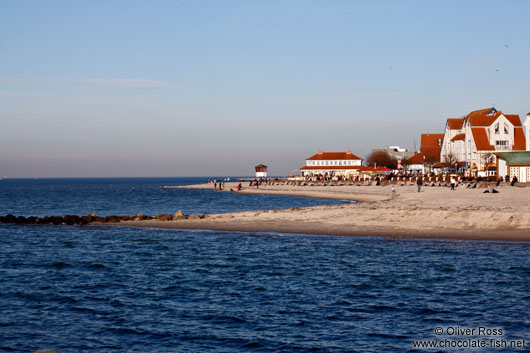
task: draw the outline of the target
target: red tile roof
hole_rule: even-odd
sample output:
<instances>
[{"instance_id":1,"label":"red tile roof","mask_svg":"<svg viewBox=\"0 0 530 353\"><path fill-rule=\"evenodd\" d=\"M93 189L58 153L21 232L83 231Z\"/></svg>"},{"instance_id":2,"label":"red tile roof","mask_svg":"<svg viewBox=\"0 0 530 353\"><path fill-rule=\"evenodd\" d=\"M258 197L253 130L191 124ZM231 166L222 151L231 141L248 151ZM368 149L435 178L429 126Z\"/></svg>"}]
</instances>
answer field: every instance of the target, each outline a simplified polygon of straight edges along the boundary
<instances>
[{"instance_id":1,"label":"red tile roof","mask_svg":"<svg viewBox=\"0 0 530 353\"><path fill-rule=\"evenodd\" d=\"M522 126L522 124L519 115L505 115L505 116L515 127Z\"/></svg>"},{"instance_id":2,"label":"red tile roof","mask_svg":"<svg viewBox=\"0 0 530 353\"><path fill-rule=\"evenodd\" d=\"M405 164L422 164L424 161L424 157L423 159L424 154L420 152L405 161Z\"/></svg>"},{"instance_id":3,"label":"red tile roof","mask_svg":"<svg viewBox=\"0 0 530 353\"><path fill-rule=\"evenodd\" d=\"M434 161L440 161L441 145L441 141L443 141L444 134L421 134L421 144L420 151L425 155L434 157Z\"/></svg>"},{"instance_id":4,"label":"red tile roof","mask_svg":"<svg viewBox=\"0 0 530 353\"><path fill-rule=\"evenodd\" d=\"M482 114L483 115L476 114L472 116L469 116L469 124L472 126L489 126L493 124L493 123L502 113L503 112L499 111L492 115Z\"/></svg>"},{"instance_id":5,"label":"red tile roof","mask_svg":"<svg viewBox=\"0 0 530 353\"><path fill-rule=\"evenodd\" d=\"M526 150L526 141L522 127L516 127L514 130L514 144L512 149L515 150Z\"/></svg>"},{"instance_id":6,"label":"red tile roof","mask_svg":"<svg viewBox=\"0 0 530 353\"><path fill-rule=\"evenodd\" d=\"M359 169L363 167L361 166L305 166L299 169L302 170L346 170Z\"/></svg>"},{"instance_id":7,"label":"red tile roof","mask_svg":"<svg viewBox=\"0 0 530 353\"><path fill-rule=\"evenodd\" d=\"M482 115L486 115L495 108L492 107L491 108L487 108L474 111L470 112L467 117L468 119L472 117Z\"/></svg>"},{"instance_id":8,"label":"red tile roof","mask_svg":"<svg viewBox=\"0 0 530 353\"><path fill-rule=\"evenodd\" d=\"M307 160L363 160L357 156L353 154L349 150L345 152L325 152L319 151L314 155L306 159Z\"/></svg>"},{"instance_id":9,"label":"red tile roof","mask_svg":"<svg viewBox=\"0 0 530 353\"><path fill-rule=\"evenodd\" d=\"M451 141L464 140L465 138L465 134L458 134L452 138Z\"/></svg>"},{"instance_id":10,"label":"red tile roof","mask_svg":"<svg viewBox=\"0 0 530 353\"><path fill-rule=\"evenodd\" d=\"M489 142L485 128L471 128L476 147L478 151L485 150L495 150L495 148L489 144Z\"/></svg>"},{"instance_id":11,"label":"red tile roof","mask_svg":"<svg viewBox=\"0 0 530 353\"><path fill-rule=\"evenodd\" d=\"M454 119L450 118L448 119L447 120L447 125L448 123L450 129L453 130L458 130L462 128L463 127L464 119L465 118L458 118Z\"/></svg>"}]
</instances>

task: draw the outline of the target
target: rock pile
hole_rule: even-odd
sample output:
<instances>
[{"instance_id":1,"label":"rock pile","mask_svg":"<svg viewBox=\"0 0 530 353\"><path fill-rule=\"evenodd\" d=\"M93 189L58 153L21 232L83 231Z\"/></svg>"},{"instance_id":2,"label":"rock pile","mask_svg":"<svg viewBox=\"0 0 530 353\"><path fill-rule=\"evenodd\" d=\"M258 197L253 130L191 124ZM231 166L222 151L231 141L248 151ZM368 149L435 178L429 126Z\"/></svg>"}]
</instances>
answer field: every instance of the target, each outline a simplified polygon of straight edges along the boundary
<instances>
[{"instance_id":1,"label":"rock pile","mask_svg":"<svg viewBox=\"0 0 530 353\"><path fill-rule=\"evenodd\" d=\"M32 216L28 217L20 216L15 216L11 214L4 216L0 216L0 223L9 224L19 224L68 225L85 225L91 223L116 223L132 221L157 220L160 221L171 221L191 219L203 219L209 217L206 215L195 215L185 216L182 211L178 211L174 215L168 214L159 214L154 217L149 215L139 214L131 217L130 215L109 215L105 217L101 217L94 214L93 213L85 216L72 215L58 216L50 216L40 217Z\"/></svg>"}]
</instances>

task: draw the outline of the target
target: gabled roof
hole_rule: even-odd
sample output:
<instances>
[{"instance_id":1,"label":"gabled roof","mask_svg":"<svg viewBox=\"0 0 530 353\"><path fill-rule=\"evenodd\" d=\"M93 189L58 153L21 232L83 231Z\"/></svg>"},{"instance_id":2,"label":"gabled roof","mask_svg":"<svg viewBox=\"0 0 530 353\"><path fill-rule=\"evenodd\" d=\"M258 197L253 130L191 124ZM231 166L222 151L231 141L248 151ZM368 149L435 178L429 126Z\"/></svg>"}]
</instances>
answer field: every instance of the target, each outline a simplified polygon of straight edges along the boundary
<instances>
[{"instance_id":1,"label":"gabled roof","mask_svg":"<svg viewBox=\"0 0 530 353\"><path fill-rule=\"evenodd\" d=\"M468 114L466 118L469 119L472 117L483 115L492 115L496 113L498 111L493 107L489 108L487 108L473 111Z\"/></svg>"},{"instance_id":2,"label":"gabled roof","mask_svg":"<svg viewBox=\"0 0 530 353\"><path fill-rule=\"evenodd\" d=\"M491 115L483 114L479 114L471 116L470 116L468 120L470 125L475 127L482 126L489 126L493 124L493 123L502 113L501 111L497 111L496 113Z\"/></svg>"},{"instance_id":3,"label":"gabled roof","mask_svg":"<svg viewBox=\"0 0 530 353\"><path fill-rule=\"evenodd\" d=\"M478 151L485 150L495 150L495 148L489 144L489 142L485 128L471 128L476 147Z\"/></svg>"},{"instance_id":4,"label":"gabled roof","mask_svg":"<svg viewBox=\"0 0 530 353\"><path fill-rule=\"evenodd\" d=\"M355 155L349 150L345 152L325 152L319 151L314 155L306 159L307 160L361 160L363 159Z\"/></svg>"},{"instance_id":5,"label":"gabled roof","mask_svg":"<svg viewBox=\"0 0 530 353\"><path fill-rule=\"evenodd\" d=\"M522 124L519 115L503 115L516 127L522 126Z\"/></svg>"},{"instance_id":6,"label":"gabled roof","mask_svg":"<svg viewBox=\"0 0 530 353\"><path fill-rule=\"evenodd\" d=\"M451 141L464 140L465 138L465 134L458 134L452 138Z\"/></svg>"},{"instance_id":7,"label":"gabled roof","mask_svg":"<svg viewBox=\"0 0 530 353\"><path fill-rule=\"evenodd\" d=\"M458 118L452 119L454 118L451 118L447 119L447 124L451 130L458 130L462 128L463 127L464 119L465 118Z\"/></svg>"},{"instance_id":8,"label":"gabled roof","mask_svg":"<svg viewBox=\"0 0 530 353\"><path fill-rule=\"evenodd\" d=\"M523 129L522 127L515 127L514 130L514 144L512 150L522 150L522 151L526 150L526 141Z\"/></svg>"}]
</instances>

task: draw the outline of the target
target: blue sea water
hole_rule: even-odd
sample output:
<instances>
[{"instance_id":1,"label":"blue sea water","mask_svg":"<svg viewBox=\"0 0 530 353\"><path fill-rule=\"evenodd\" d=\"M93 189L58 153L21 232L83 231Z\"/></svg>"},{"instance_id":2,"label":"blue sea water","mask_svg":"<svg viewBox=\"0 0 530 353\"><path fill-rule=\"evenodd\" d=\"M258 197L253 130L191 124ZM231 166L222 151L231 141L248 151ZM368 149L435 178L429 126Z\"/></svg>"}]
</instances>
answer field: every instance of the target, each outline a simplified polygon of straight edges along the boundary
<instances>
[{"instance_id":1,"label":"blue sea water","mask_svg":"<svg viewBox=\"0 0 530 353\"><path fill-rule=\"evenodd\" d=\"M411 239L391 240L375 237L342 237L321 235L252 233L85 226L0 225L0 352L28 352L42 348L54 348L62 352L416 352L412 342L419 339L462 338L449 335L435 336L435 327L502 328L505 340L525 339L529 351L530 307L530 244L521 242L497 242ZM108 214L165 213L181 209L186 213L211 213L271 208L286 208L338 202L301 198L221 193L210 190L162 189L163 185L192 184L203 179L96 179L0 180L0 214L12 213L18 215ZM511 351L507 349L483 348L480 352Z\"/></svg>"}]
</instances>

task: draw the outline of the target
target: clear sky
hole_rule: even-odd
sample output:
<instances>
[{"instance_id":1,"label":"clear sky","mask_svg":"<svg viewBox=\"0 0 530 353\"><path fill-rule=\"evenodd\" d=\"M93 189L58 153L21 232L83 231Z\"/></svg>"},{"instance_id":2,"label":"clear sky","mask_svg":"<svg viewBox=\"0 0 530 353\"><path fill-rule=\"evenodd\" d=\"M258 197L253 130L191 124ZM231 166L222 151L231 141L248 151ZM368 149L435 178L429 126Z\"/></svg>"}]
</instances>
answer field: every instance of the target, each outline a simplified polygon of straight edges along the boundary
<instances>
[{"instance_id":1,"label":"clear sky","mask_svg":"<svg viewBox=\"0 0 530 353\"><path fill-rule=\"evenodd\" d=\"M494 105L497 109L524 117L530 110L529 81L530 73L530 1L270 1L51 1L1 0L0 5L0 177L165 176L208 176L251 175L255 164L265 163L272 174L283 175L304 165L304 160L320 149L327 151L351 151L364 158L372 148L397 145L413 150L423 132L443 132L445 119Z\"/></svg>"}]
</instances>

